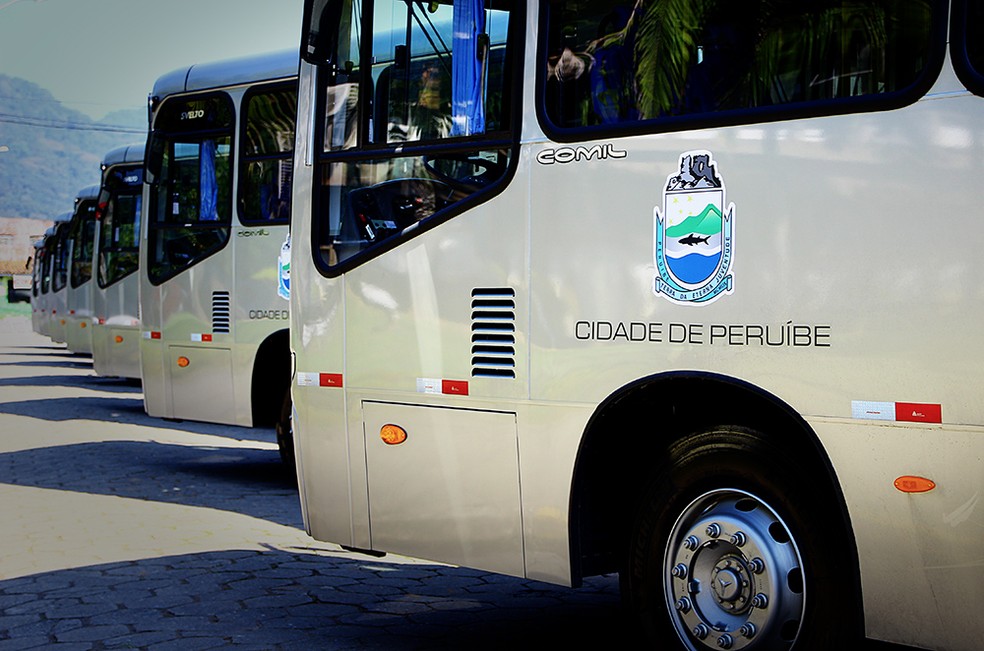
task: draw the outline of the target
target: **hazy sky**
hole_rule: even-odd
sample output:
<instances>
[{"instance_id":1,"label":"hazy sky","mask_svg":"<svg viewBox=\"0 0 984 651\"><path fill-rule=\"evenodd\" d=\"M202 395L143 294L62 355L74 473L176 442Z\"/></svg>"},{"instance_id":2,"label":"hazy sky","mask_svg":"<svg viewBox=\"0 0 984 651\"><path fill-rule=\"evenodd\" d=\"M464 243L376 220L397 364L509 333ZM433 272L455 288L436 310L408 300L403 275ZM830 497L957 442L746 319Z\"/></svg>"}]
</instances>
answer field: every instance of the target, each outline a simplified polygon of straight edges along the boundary
<instances>
[{"instance_id":1,"label":"hazy sky","mask_svg":"<svg viewBox=\"0 0 984 651\"><path fill-rule=\"evenodd\" d=\"M275 50L299 49L302 0L0 0L0 73L29 80L51 92L61 103L98 119L115 110L131 108L144 109L148 93L160 75L180 67ZM0 113L30 116L30 107L16 106L8 98L0 97Z\"/></svg>"}]
</instances>

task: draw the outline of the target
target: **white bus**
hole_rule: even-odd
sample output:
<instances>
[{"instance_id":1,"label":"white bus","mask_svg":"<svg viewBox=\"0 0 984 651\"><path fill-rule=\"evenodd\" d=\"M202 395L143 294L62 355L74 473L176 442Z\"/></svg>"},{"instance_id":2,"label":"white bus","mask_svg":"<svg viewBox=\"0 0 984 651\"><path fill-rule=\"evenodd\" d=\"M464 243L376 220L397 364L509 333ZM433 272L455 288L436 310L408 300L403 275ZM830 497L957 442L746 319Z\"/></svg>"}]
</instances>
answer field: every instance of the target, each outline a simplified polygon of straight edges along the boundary
<instances>
[{"instance_id":1,"label":"white bus","mask_svg":"<svg viewBox=\"0 0 984 651\"><path fill-rule=\"evenodd\" d=\"M68 237L74 212L70 212L65 220L55 224L52 233L46 240L50 239L51 243L47 255L49 269L46 282L41 286L48 289L46 303L48 313L47 333L53 342L62 344L66 343L68 308L67 298L70 261L70 249Z\"/></svg>"},{"instance_id":2,"label":"white bus","mask_svg":"<svg viewBox=\"0 0 984 651\"><path fill-rule=\"evenodd\" d=\"M50 337L51 315L51 286L52 262L57 241L55 236L58 224L71 218L71 212L66 212L56 217L52 226L47 229L40 240L35 243L35 259L32 274L32 328L34 332L46 337Z\"/></svg>"},{"instance_id":3,"label":"white bus","mask_svg":"<svg viewBox=\"0 0 984 651\"><path fill-rule=\"evenodd\" d=\"M42 334L43 295L41 291L42 281L44 276L45 256L46 251L45 246L45 242L46 234L39 239L33 242L32 283L31 282L32 331L38 334ZM46 233L51 230L50 227Z\"/></svg>"},{"instance_id":4,"label":"white bus","mask_svg":"<svg viewBox=\"0 0 984 651\"><path fill-rule=\"evenodd\" d=\"M980 181L984 174L984 2L919 0L730 2L449 0L306 0L301 58L292 237L291 347L295 355L294 432L304 519L313 538L576 586L587 576L618 572L628 610L652 642L687 649L835 649L865 637L938 649L979 650L984 630L978 611L984 575L984 347L980 338L984 304L975 272L984 246Z\"/></svg>"},{"instance_id":5,"label":"white bus","mask_svg":"<svg viewBox=\"0 0 984 651\"><path fill-rule=\"evenodd\" d=\"M136 273L138 265L143 183L144 142L114 149L105 155L102 164L102 182L98 203L96 241L94 254L95 266L95 285L93 289L92 355L94 371L100 375L140 380L140 363L139 278Z\"/></svg>"},{"instance_id":6,"label":"white bus","mask_svg":"<svg viewBox=\"0 0 984 651\"><path fill-rule=\"evenodd\" d=\"M92 269L95 238L95 220L100 186L95 184L82 189L76 197L74 212L67 233L68 253L69 251L68 286L66 290L65 343L69 351L78 354L90 355L92 351L91 326L93 316L92 307L93 296Z\"/></svg>"},{"instance_id":7,"label":"white bus","mask_svg":"<svg viewBox=\"0 0 984 651\"><path fill-rule=\"evenodd\" d=\"M141 368L146 412L153 416L247 426L276 425L284 458L294 459L288 447L290 366L288 335L288 234L298 58L295 51L195 66L160 77L151 96L151 133L147 156L144 200L146 223L140 243Z\"/></svg>"}]
</instances>

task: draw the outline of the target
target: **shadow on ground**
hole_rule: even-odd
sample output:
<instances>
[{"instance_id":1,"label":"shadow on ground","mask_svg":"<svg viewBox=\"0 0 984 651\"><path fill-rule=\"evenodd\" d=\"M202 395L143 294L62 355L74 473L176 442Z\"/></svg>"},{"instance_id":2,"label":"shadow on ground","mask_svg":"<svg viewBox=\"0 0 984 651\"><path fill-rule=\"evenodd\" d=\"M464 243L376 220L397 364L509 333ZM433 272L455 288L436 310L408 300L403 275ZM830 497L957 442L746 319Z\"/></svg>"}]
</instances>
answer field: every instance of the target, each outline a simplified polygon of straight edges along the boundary
<instances>
[{"instance_id":1,"label":"shadow on ground","mask_svg":"<svg viewBox=\"0 0 984 651\"><path fill-rule=\"evenodd\" d=\"M260 649L468 649L531 648L531 644L583 649L585 641L602 635L608 649L629 647L618 601L616 578L600 577L578 590L458 568L433 565L402 565L355 555L319 555L297 550L272 550L267 552L231 551L151 559L59 571L0 582L0 641L3 631L26 646L32 639L43 644L97 641L102 649L152 647L156 643L173 642L175 648L201 648L218 644Z\"/></svg>"},{"instance_id":2,"label":"shadow on ground","mask_svg":"<svg viewBox=\"0 0 984 651\"><path fill-rule=\"evenodd\" d=\"M104 441L23 450L0 454L0 482L14 485L113 496L210 508L239 513L298 528L303 528L294 476L281 462L277 450L250 448L173 445L148 441Z\"/></svg>"}]
</instances>

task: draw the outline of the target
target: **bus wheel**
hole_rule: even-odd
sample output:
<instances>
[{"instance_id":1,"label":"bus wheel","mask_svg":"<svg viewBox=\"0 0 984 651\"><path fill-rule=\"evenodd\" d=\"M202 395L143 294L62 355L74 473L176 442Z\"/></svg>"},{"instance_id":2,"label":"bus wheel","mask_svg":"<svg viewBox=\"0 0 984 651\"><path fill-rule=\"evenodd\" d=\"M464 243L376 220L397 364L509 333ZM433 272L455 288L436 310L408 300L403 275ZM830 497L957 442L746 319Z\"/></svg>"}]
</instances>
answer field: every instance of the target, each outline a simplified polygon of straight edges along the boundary
<instances>
[{"instance_id":1,"label":"bus wheel","mask_svg":"<svg viewBox=\"0 0 984 651\"><path fill-rule=\"evenodd\" d=\"M824 499L794 458L781 453L758 432L724 427L688 438L675 447L638 514L622 584L627 603L648 637L655 641L676 638L687 651L715 649L781 650L829 649L855 641L856 587L850 550L832 498Z\"/></svg>"},{"instance_id":2,"label":"bus wheel","mask_svg":"<svg viewBox=\"0 0 984 651\"><path fill-rule=\"evenodd\" d=\"M282 462L293 470L295 464L293 434L292 427L292 405L290 389L288 388L285 394L280 413L275 427L278 447L279 452Z\"/></svg>"}]
</instances>

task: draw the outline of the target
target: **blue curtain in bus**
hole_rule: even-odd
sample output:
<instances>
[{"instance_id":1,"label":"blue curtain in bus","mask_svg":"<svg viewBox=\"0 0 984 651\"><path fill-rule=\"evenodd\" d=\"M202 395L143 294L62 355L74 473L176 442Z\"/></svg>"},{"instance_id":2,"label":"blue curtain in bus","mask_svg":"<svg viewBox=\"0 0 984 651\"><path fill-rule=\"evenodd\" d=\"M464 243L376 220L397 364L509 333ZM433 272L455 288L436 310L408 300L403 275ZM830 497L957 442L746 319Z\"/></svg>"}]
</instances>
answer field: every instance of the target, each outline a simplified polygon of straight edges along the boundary
<instances>
[{"instance_id":1,"label":"blue curtain in bus","mask_svg":"<svg viewBox=\"0 0 984 651\"><path fill-rule=\"evenodd\" d=\"M139 245L140 238L141 218L142 213L141 209L142 205L142 195L138 194L135 198L135 211L131 241L125 245L135 247Z\"/></svg>"},{"instance_id":2,"label":"blue curtain in bus","mask_svg":"<svg viewBox=\"0 0 984 651\"><path fill-rule=\"evenodd\" d=\"M452 119L451 136L471 135L485 132L485 108L482 101L484 80L483 75L484 66L478 55L478 35L485 32L485 15L483 9L484 0L454 0L453 36L452 41Z\"/></svg>"},{"instance_id":3,"label":"blue curtain in bus","mask_svg":"<svg viewBox=\"0 0 984 651\"><path fill-rule=\"evenodd\" d=\"M217 190L215 165L216 151L216 144L214 140L204 140L201 146L200 175L200 205L199 220L204 221L218 221L217 206Z\"/></svg>"}]
</instances>

